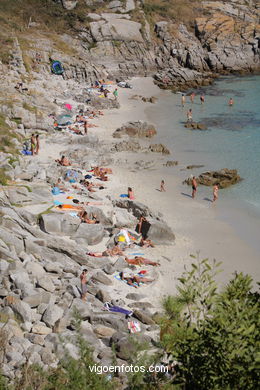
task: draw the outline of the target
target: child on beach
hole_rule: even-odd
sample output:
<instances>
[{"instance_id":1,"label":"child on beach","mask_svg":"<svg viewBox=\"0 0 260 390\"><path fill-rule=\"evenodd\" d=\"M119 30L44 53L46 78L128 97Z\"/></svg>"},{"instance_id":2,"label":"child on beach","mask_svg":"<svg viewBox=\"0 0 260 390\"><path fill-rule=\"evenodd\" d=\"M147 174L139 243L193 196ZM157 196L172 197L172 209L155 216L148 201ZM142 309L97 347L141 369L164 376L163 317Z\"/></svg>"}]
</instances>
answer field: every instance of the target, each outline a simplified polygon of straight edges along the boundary
<instances>
[{"instance_id":1,"label":"child on beach","mask_svg":"<svg viewBox=\"0 0 260 390\"><path fill-rule=\"evenodd\" d=\"M218 183L214 185L213 190L213 198L212 202L215 202L218 198L218 192L219 188Z\"/></svg>"},{"instance_id":2,"label":"child on beach","mask_svg":"<svg viewBox=\"0 0 260 390\"><path fill-rule=\"evenodd\" d=\"M192 109L189 109L187 112L187 122L192 122Z\"/></svg>"},{"instance_id":3,"label":"child on beach","mask_svg":"<svg viewBox=\"0 0 260 390\"><path fill-rule=\"evenodd\" d=\"M165 181L163 180L161 181L160 190L161 192L165 192L166 191L165 186Z\"/></svg>"}]
</instances>

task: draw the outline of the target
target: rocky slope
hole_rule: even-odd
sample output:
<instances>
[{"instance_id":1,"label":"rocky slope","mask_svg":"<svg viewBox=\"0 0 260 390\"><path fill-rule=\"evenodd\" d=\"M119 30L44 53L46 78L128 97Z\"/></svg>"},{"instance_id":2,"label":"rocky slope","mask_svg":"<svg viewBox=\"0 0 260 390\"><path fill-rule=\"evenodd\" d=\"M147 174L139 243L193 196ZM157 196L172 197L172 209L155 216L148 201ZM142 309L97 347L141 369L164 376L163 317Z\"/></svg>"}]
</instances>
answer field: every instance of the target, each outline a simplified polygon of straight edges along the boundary
<instances>
[{"instance_id":1,"label":"rocky slope","mask_svg":"<svg viewBox=\"0 0 260 390\"><path fill-rule=\"evenodd\" d=\"M71 29L67 28L65 33L52 33L46 30L43 25L32 18L24 30L18 33L13 32L13 42L11 67L15 71L22 72L35 70L40 73L49 72L50 56L63 62L65 69L64 77L91 82L98 78L117 78L122 79L135 75L155 75L155 79L163 86L176 88L206 84L218 73L229 72L251 72L259 69L259 6L256 0L204 1L196 3L188 2L190 15L187 24L177 18L162 17L156 7L156 0L138 1L131 0L123 1L108 1L93 0L84 2L72 1L58 2L61 17L71 18L70 25ZM174 1L170 1L167 7L174 10L176 5ZM38 53L41 58L40 64L36 59Z\"/></svg>"}]
</instances>

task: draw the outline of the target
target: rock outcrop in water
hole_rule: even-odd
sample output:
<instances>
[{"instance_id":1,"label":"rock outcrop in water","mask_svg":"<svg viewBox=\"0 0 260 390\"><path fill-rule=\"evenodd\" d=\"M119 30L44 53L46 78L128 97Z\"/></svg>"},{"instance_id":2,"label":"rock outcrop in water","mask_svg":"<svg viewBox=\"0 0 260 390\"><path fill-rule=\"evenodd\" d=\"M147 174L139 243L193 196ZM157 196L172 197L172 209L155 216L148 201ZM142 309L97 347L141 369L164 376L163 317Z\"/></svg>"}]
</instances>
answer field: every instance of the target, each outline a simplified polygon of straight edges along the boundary
<instances>
[{"instance_id":1,"label":"rock outcrop in water","mask_svg":"<svg viewBox=\"0 0 260 390\"><path fill-rule=\"evenodd\" d=\"M241 181L242 179L239 175L236 169L231 170L226 168L223 169L219 171L211 171L205 172L199 175L196 179L198 183L199 184L207 186L213 186L218 183L220 189L221 188L225 188L235 184ZM183 183L190 185L192 184L192 178L188 178L190 179L186 179Z\"/></svg>"},{"instance_id":2,"label":"rock outcrop in water","mask_svg":"<svg viewBox=\"0 0 260 390\"><path fill-rule=\"evenodd\" d=\"M119 128L113 133L113 137L116 138L120 138L125 135L128 135L129 137L146 138L151 138L157 133L155 128L153 124L149 124L146 122L138 121L134 121L136 122L129 122Z\"/></svg>"}]
</instances>

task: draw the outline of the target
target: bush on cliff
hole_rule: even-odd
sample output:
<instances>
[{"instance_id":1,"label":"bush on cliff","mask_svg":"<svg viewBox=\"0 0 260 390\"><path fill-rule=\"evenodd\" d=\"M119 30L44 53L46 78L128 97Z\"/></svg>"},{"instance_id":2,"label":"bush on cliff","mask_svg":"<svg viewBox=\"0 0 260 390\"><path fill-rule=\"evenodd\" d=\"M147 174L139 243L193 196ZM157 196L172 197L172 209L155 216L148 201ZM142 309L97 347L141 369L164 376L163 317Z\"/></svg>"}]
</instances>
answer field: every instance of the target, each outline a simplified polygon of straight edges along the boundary
<instances>
[{"instance_id":1,"label":"bush on cliff","mask_svg":"<svg viewBox=\"0 0 260 390\"><path fill-rule=\"evenodd\" d=\"M215 278L219 264L210 264L207 259L202 261L198 260L192 264L192 270L186 271L180 279L177 296L167 298L164 303L165 316L162 320L161 335L163 345L177 363L174 368L175 376L173 383L178 384L186 390L236 390L241 389L252 390L257 388L260 378L260 374L258 369L260 360L259 349L259 293L252 291L252 277L240 273L235 275L222 291L218 293Z\"/></svg>"}]
</instances>

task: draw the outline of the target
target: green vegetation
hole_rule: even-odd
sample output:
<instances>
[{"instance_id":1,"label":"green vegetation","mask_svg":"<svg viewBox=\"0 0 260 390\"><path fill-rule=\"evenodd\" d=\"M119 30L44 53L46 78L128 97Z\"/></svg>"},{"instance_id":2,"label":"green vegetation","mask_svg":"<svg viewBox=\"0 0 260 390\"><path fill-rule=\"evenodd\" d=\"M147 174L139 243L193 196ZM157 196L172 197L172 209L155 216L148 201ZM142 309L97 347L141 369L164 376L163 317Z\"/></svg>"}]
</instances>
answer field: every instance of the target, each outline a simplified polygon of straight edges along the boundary
<instances>
[{"instance_id":1,"label":"green vegetation","mask_svg":"<svg viewBox=\"0 0 260 390\"><path fill-rule=\"evenodd\" d=\"M201 0L146 0L143 5L143 9L150 22L152 21L153 23L163 19L168 21L183 22L188 24L193 22L194 19L198 13L196 9L200 1Z\"/></svg>"},{"instance_id":2,"label":"green vegetation","mask_svg":"<svg viewBox=\"0 0 260 390\"><path fill-rule=\"evenodd\" d=\"M16 153L17 155L17 150L13 143L13 138L17 138L17 135L13 133L11 129L5 120L5 116L1 114L0 115L0 152L10 153L15 155ZM5 182L4 176L5 177L4 171L3 173L2 171L1 176L4 182Z\"/></svg>"},{"instance_id":3,"label":"green vegetation","mask_svg":"<svg viewBox=\"0 0 260 390\"><path fill-rule=\"evenodd\" d=\"M4 168L0 168L0 185L4 186L8 185L9 180L11 180L11 178L7 175L5 170Z\"/></svg>"},{"instance_id":4,"label":"green vegetation","mask_svg":"<svg viewBox=\"0 0 260 390\"><path fill-rule=\"evenodd\" d=\"M30 106L28 103L24 102L23 104L23 108L26 110L36 114L37 112L37 108L34 106Z\"/></svg>"},{"instance_id":5,"label":"green vegetation","mask_svg":"<svg viewBox=\"0 0 260 390\"><path fill-rule=\"evenodd\" d=\"M4 64L8 64L11 58L10 50L12 49L13 42L12 38L8 37L9 36L2 34L4 33L0 33L0 61Z\"/></svg>"},{"instance_id":6,"label":"green vegetation","mask_svg":"<svg viewBox=\"0 0 260 390\"><path fill-rule=\"evenodd\" d=\"M178 295L174 297L169 297L164 301L165 315L161 322L161 328L162 342L165 348L178 363L175 368L176 376L173 383L181 385L180 389L191 390L195 389L202 390L237 390L241 389L250 390L256 389L260 380L259 365L260 360L259 349L259 328L259 293L252 293L252 279L249 275L236 274L233 278L221 292L217 292L217 286L215 280L215 276L218 271L219 264L210 264L207 258L201 261L196 257L191 270L185 272L183 277L179 279L181 284L178 288Z\"/></svg>"}]
</instances>

